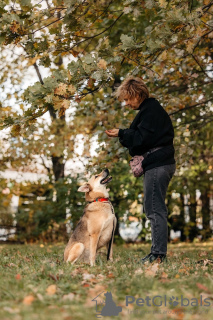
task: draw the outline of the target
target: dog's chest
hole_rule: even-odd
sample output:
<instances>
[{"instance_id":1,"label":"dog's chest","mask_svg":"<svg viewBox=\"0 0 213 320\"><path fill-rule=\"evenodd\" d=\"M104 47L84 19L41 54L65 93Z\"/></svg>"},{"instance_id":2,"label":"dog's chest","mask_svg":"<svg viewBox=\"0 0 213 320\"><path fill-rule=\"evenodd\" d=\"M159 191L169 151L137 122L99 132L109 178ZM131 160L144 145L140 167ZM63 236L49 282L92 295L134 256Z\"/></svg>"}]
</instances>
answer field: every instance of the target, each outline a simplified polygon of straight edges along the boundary
<instances>
[{"instance_id":1,"label":"dog's chest","mask_svg":"<svg viewBox=\"0 0 213 320\"><path fill-rule=\"evenodd\" d=\"M99 240L98 244L98 248L99 248L107 244L110 240L112 235L113 225L114 215L112 214L105 222L102 229Z\"/></svg>"}]
</instances>

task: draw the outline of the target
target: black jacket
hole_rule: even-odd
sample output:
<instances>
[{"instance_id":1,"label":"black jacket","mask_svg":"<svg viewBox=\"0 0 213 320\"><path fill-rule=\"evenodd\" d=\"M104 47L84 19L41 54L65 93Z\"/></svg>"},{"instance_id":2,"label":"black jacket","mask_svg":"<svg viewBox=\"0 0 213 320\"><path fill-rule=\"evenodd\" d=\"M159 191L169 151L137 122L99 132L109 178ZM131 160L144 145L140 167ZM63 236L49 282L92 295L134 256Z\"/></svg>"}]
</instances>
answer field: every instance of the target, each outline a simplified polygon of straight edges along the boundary
<instances>
[{"instance_id":1,"label":"black jacket","mask_svg":"<svg viewBox=\"0 0 213 320\"><path fill-rule=\"evenodd\" d=\"M157 147L163 146L165 147L150 154L144 159L142 163L144 172L155 167L175 163L174 156L175 152L173 144L174 133L174 129L170 118L168 114L160 104L155 98L148 98L143 101L139 107L139 111L131 124L129 129L119 129L119 134L118 134L120 143L125 147L129 149L130 156L142 155L151 149Z\"/></svg>"}]
</instances>

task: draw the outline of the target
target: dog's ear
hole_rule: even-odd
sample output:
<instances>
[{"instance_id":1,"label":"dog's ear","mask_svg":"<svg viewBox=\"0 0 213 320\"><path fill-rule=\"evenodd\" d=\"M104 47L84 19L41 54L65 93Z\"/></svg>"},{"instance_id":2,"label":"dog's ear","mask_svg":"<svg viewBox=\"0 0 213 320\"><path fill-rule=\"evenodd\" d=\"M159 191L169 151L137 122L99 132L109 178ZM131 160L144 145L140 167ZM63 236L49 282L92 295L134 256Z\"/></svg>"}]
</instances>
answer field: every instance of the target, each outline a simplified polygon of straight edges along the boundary
<instances>
[{"instance_id":1,"label":"dog's ear","mask_svg":"<svg viewBox=\"0 0 213 320\"><path fill-rule=\"evenodd\" d=\"M80 187L78 189L79 192L83 192L87 193L87 192L91 191L91 186L87 183L84 184Z\"/></svg>"}]
</instances>

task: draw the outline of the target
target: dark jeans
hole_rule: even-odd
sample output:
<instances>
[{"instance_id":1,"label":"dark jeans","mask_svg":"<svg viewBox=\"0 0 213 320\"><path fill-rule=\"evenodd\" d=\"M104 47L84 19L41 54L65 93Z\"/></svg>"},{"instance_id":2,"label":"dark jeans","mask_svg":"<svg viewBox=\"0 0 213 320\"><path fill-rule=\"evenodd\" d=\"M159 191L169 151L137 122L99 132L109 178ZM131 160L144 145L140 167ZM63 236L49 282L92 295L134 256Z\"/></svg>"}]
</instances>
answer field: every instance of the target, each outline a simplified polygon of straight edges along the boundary
<instances>
[{"instance_id":1,"label":"dark jeans","mask_svg":"<svg viewBox=\"0 0 213 320\"><path fill-rule=\"evenodd\" d=\"M176 168L176 164L163 165L165 166L156 167L145 172L144 179L144 201L143 205L146 216L151 222L151 229L152 241L151 252L155 254L167 254L168 231L168 227L167 222L168 213L165 201L167 189L170 181L175 172Z\"/></svg>"}]
</instances>

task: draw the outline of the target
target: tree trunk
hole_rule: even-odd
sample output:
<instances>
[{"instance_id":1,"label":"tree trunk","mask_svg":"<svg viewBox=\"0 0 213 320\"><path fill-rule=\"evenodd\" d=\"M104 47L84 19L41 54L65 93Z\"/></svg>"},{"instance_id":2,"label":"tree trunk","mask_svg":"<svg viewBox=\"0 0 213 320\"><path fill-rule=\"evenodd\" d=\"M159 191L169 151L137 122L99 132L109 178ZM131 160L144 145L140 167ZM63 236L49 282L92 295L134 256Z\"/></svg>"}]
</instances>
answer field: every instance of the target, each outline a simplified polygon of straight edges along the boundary
<instances>
[{"instance_id":1,"label":"tree trunk","mask_svg":"<svg viewBox=\"0 0 213 320\"><path fill-rule=\"evenodd\" d=\"M189 236L189 240L192 241L197 235L196 218L196 209L197 205L196 198L196 190L193 190L191 194L190 195L190 200L189 211L190 221Z\"/></svg>"},{"instance_id":2,"label":"tree trunk","mask_svg":"<svg viewBox=\"0 0 213 320\"><path fill-rule=\"evenodd\" d=\"M61 157L56 157L52 156L53 171L55 179L56 182L59 178L64 178L64 168L65 164L63 163L63 159L62 155Z\"/></svg>"},{"instance_id":3,"label":"tree trunk","mask_svg":"<svg viewBox=\"0 0 213 320\"><path fill-rule=\"evenodd\" d=\"M202 202L202 219L203 229L202 236L203 234L203 239L207 239L207 238L211 237L210 220L210 206L209 201L208 190L207 189L202 192L200 197Z\"/></svg>"},{"instance_id":4,"label":"tree trunk","mask_svg":"<svg viewBox=\"0 0 213 320\"><path fill-rule=\"evenodd\" d=\"M181 236L181 240L182 242L186 240L186 237L184 233L185 221L184 206L185 206L184 201L184 194L182 193L180 193L180 198L181 202L180 209L180 226Z\"/></svg>"}]
</instances>

